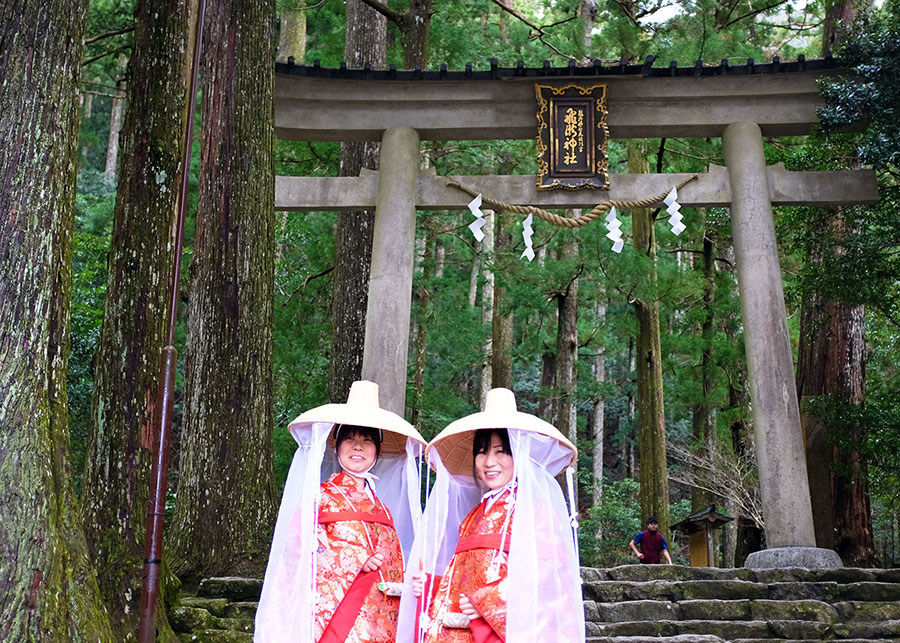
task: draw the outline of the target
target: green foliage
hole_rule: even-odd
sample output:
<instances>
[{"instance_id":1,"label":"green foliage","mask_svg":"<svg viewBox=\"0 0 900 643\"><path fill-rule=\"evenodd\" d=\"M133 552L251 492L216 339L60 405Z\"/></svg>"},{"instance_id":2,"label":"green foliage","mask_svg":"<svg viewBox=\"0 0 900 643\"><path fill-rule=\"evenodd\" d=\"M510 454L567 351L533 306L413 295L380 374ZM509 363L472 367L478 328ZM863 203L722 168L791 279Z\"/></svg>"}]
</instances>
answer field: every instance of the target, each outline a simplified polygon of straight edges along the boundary
<instances>
[{"instance_id":1,"label":"green foliage","mask_svg":"<svg viewBox=\"0 0 900 643\"><path fill-rule=\"evenodd\" d=\"M107 257L113 210L115 203L115 188L100 172L84 171L78 177L76 201L76 228L73 238L73 293L71 307L71 339L67 378L70 435L72 466L76 487L80 488L91 418L92 362L99 339L105 301L107 273Z\"/></svg>"},{"instance_id":2,"label":"green foliage","mask_svg":"<svg viewBox=\"0 0 900 643\"><path fill-rule=\"evenodd\" d=\"M880 168L900 166L900 108L900 5L894 0L885 4L882 10L875 9L862 15L849 32L838 52L847 69L845 73L835 78L823 78L820 84L826 104L819 110L823 131L830 132L853 125L865 124L866 128L856 145L862 162Z\"/></svg>"}]
</instances>

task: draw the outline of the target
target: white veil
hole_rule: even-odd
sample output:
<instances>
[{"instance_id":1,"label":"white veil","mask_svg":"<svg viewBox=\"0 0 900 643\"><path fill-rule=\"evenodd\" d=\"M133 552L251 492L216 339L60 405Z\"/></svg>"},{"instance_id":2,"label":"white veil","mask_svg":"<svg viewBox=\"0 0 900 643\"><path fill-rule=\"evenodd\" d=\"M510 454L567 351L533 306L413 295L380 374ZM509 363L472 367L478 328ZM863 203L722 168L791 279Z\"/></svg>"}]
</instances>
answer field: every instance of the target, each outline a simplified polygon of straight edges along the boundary
<instances>
[{"instance_id":1,"label":"white veil","mask_svg":"<svg viewBox=\"0 0 900 643\"><path fill-rule=\"evenodd\" d=\"M473 479L471 437L478 428L508 428L517 484L517 494L508 562L507 611L516 617L507 621L507 641L518 643L561 641L583 643L585 636L579 562L565 499L555 477L573 460L575 449L553 426L534 416L516 411L514 394L506 389L494 389L489 393L485 410L454 422L432 441L426 453L429 464L436 472L436 477L409 560L400 610L397 643L420 643L422 632L415 633L417 602L412 593L412 576L418 572L419 561L430 578L444 573L457 544L459 526L468 513L480 500L482 493ZM432 596L433 587L426 583L424 596Z\"/></svg>"},{"instance_id":2,"label":"white veil","mask_svg":"<svg viewBox=\"0 0 900 643\"><path fill-rule=\"evenodd\" d=\"M346 404L330 404L305 412L290 424L289 430L298 444L288 475L277 519L259 605L256 613L254 642L259 643L313 643L314 629L313 613L316 600L316 559L319 491L320 483L339 470L334 449L329 447L329 437L336 424L349 424L374 427L383 430L382 452L371 472L377 476L376 493L389 510L406 559L422 514L420 501L421 487L419 462L423 452L424 441L414 428L397 415L378 408L376 384L369 382L354 382Z\"/></svg>"}]
</instances>

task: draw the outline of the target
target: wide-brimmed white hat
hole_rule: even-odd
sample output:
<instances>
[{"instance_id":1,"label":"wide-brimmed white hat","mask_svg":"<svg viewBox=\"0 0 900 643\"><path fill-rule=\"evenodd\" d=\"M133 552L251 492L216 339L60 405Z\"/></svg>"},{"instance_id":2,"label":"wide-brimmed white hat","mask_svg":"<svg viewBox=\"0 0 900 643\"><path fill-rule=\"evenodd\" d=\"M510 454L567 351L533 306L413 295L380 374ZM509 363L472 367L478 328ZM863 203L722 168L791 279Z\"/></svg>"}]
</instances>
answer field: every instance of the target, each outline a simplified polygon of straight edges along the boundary
<instances>
[{"instance_id":1,"label":"wide-brimmed white hat","mask_svg":"<svg viewBox=\"0 0 900 643\"><path fill-rule=\"evenodd\" d=\"M314 423L325 423L369 427L379 429L383 432L381 449L382 453L405 453L407 438L412 438L423 445L427 444L415 427L400 416L379 406L378 385L370 381L362 380L352 383L346 404L333 403L320 406L307 411L298 416L288 427L291 432L309 427Z\"/></svg>"},{"instance_id":2,"label":"wide-brimmed white hat","mask_svg":"<svg viewBox=\"0 0 900 643\"><path fill-rule=\"evenodd\" d=\"M553 438L572 451L572 462L577 456L577 449L562 433L549 423L534 415L518 411L514 392L505 388L495 388L488 392L484 411L474 413L453 422L431 441L426 450L426 458L431 449L436 449L444 465L450 474L473 476L472 459L474 432L480 429L513 429L535 432Z\"/></svg>"}]
</instances>

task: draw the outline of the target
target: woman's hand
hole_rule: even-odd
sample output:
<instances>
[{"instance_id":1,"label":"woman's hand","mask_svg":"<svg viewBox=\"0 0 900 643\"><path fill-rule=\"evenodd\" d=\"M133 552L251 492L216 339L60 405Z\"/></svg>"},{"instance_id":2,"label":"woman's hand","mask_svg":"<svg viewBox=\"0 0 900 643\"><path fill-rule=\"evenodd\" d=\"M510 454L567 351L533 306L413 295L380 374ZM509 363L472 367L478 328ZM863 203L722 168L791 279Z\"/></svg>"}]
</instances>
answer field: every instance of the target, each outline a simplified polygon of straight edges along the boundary
<instances>
[{"instance_id":1,"label":"woman's hand","mask_svg":"<svg viewBox=\"0 0 900 643\"><path fill-rule=\"evenodd\" d=\"M384 561L384 557L381 553L377 553L373 555L363 564L362 569L363 572L370 572L375 571L380 568Z\"/></svg>"},{"instance_id":2,"label":"woman's hand","mask_svg":"<svg viewBox=\"0 0 900 643\"><path fill-rule=\"evenodd\" d=\"M459 604L461 612L463 613L471 619L475 619L480 618L480 614L470 601L465 595L460 595Z\"/></svg>"},{"instance_id":3,"label":"woman's hand","mask_svg":"<svg viewBox=\"0 0 900 643\"><path fill-rule=\"evenodd\" d=\"M423 572L419 572L412 577L413 592L415 597L419 598L423 595L424 591L425 580L425 576Z\"/></svg>"}]
</instances>

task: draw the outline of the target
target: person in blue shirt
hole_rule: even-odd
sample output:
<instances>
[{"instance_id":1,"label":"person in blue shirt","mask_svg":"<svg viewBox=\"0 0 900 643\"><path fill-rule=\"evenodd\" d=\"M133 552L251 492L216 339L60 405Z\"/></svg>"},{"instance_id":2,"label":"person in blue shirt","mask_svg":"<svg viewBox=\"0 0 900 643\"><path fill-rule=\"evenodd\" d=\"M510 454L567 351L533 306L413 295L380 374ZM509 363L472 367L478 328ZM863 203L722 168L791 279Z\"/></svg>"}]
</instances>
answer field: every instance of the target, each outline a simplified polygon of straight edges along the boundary
<instances>
[{"instance_id":1,"label":"person in blue shirt","mask_svg":"<svg viewBox=\"0 0 900 643\"><path fill-rule=\"evenodd\" d=\"M655 516L651 516L647 522L647 529L638 533L630 543L630 547L643 564L659 564L663 555L669 565L673 565L668 549L667 543L663 535L658 531L659 527L658 520ZM640 545L640 551L638 550L637 545Z\"/></svg>"}]
</instances>

